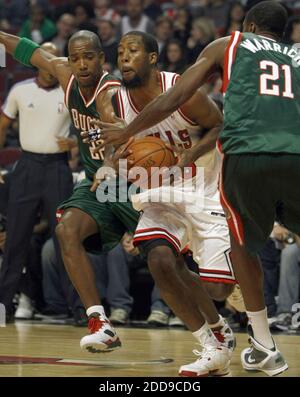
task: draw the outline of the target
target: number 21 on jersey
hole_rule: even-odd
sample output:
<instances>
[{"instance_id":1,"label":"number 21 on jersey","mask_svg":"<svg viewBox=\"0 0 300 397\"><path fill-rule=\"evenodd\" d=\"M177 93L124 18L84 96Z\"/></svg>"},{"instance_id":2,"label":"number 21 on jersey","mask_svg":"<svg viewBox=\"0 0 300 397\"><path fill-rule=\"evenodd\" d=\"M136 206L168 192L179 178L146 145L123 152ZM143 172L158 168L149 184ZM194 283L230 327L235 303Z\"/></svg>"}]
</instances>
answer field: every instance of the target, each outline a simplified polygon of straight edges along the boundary
<instances>
[{"instance_id":1,"label":"number 21 on jersey","mask_svg":"<svg viewBox=\"0 0 300 397\"><path fill-rule=\"evenodd\" d=\"M291 67L285 64L279 65L272 61L262 60L259 65L262 71L267 71L267 73L262 73L260 76L260 94L263 95L281 96L281 97L293 99L294 98L294 94L292 90L292 82ZM281 88L278 82L282 74L284 81L284 88Z\"/></svg>"}]
</instances>

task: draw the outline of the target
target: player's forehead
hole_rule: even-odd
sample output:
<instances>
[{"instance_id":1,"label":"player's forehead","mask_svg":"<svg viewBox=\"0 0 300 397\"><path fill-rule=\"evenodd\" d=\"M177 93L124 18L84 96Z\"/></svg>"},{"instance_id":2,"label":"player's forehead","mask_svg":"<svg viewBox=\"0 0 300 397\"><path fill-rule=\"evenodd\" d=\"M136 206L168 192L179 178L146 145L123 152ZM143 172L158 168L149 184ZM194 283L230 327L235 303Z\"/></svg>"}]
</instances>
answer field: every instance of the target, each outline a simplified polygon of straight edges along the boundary
<instances>
[{"instance_id":1,"label":"player's forehead","mask_svg":"<svg viewBox=\"0 0 300 397\"><path fill-rule=\"evenodd\" d=\"M119 47L125 47L134 46L144 48L144 43L142 37L135 35L126 35L126 36L122 38L119 44Z\"/></svg>"},{"instance_id":2,"label":"player's forehead","mask_svg":"<svg viewBox=\"0 0 300 397\"><path fill-rule=\"evenodd\" d=\"M88 39L76 39L78 40L71 41L71 42L69 45L69 56L90 52L91 52L95 53L96 51L92 41Z\"/></svg>"}]
</instances>

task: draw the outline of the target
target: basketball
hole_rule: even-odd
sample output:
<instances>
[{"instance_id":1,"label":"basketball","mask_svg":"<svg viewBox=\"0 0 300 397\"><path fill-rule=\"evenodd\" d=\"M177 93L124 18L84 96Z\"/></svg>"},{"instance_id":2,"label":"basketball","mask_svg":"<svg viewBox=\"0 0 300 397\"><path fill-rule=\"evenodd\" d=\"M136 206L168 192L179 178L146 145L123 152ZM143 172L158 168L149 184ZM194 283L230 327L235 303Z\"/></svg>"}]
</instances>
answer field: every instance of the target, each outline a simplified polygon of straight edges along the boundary
<instances>
[{"instance_id":1,"label":"basketball","mask_svg":"<svg viewBox=\"0 0 300 397\"><path fill-rule=\"evenodd\" d=\"M128 150L130 150L133 152L128 156L128 160L132 161L129 168L136 167L143 167L151 172L151 167L170 167L176 164L176 158L172 150L168 147L165 144L162 140L156 137L148 136L143 138L138 139L133 142L128 146Z\"/></svg>"},{"instance_id":2,"label":"basketball","mask_svg":"<svg viewBox=\"0 0 300 397\"><path fill-rule=\"evenodd\" d=\"M153 179L155 175L159 172L158 168L165 167L170 167L176 164L176 158L172 150L168 147L165 144L162 140L156 137L148 136L143 138L136 140L128 146L127 150L131 150L133 152L126 158L133 163L128 164L128 171L134 167L141 167L147 171L147 181L140 176L139 178L129 178L132 182L137 183L142 187L146 187L147 183L151 178L151 186L154 187L153 183ZM152 167L156 167L155 171ZM157 183L160 184L161 181Z\"/></svg>"},{"instance_id":3,"label":"basketball","mask_svg":"<svg viewBox=\"0 0 300 397\"><path fill-rule=\"evenodd\" d=\"M154 185L154 177L159 173L159 169L163 167L171 167L176 164L176 158L172 150L166 146L164 142L160 139L152 136L146 136L146 137L138 139L132 142L127 148L133 152L126 158L131 162L128 165L128 172L134 167L138 167L147 171L147 177L140 175L137 168L137 174L129 175L129 180L134 183L139 185L141 187L147 187L148 181L151 181L151 187L155 187L161 183L161 180Z\"/></svg>"}]
</instances>

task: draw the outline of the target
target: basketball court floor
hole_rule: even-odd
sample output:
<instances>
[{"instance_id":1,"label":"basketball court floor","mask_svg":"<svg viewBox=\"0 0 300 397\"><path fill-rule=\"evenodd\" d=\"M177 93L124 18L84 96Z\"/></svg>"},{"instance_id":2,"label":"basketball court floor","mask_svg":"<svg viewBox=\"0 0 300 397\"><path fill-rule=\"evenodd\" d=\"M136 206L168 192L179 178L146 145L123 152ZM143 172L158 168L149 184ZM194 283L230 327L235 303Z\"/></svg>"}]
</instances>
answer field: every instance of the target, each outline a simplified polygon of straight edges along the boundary
<instances>
[{"instance_id":1,"label":"basketball court floor","mask_svg":"<svg viewBox=\"0 0 300 397\"><path fill-rule=\"evenodd\" d=\"M123 344L122 348L110 353L94 355L81 352L79 345L79 340L86 332L86 328L78 328L68 325L41 324L25 322L16 322L0 329L0 377L45 377L49 376L64 377L176 377L179 366L196 360L196 358L191 351L197 347L191 334L185 330L137 328L119 328L118 333ZM300 335L280 335L274 337L289 365L289 370L278 376L287 377L300 377ZM231 372L233 377L245 377L266 376L261 373L247 372L242 369L239 357L242 349L247 346L247 334L237 333L237 345L231 364Z\"/></svg>"}]
</instances>

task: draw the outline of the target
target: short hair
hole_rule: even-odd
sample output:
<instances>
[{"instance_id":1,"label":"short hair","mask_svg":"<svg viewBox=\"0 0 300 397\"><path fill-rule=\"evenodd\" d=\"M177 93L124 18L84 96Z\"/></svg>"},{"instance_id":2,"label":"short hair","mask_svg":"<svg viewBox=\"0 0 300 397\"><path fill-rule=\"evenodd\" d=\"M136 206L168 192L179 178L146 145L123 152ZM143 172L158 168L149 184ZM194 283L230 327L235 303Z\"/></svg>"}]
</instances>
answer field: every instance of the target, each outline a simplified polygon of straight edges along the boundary
<instances>
[{"instance_id":1,"label":"short hair","mask_svg":"<svg viewBox=\"0 0 300 397\"><path fill-rule=\"evenodd\" d=\"M88 40L92 42L94 48L97 52L101 52L103 51L100 39L98 35L91 31L85 30L81 30L73 34L69 40L69 42L68 46L70 46L74 41L79 40Z\"/></svg>"},{"instance_id":2,"label":"short hair","mask_svg":"<svg viewBox=\"0 0 300 397\"><path fill-rule=\"evenodd\" d=\"M286 9L282 5L275 1L264 1L259 3L250 9L246 15L245 22L250 23L252 22L256 24L260 30L275 34L277 37L282 38L284 30L287 22L288 16Z\"/></svg>"},{"instance_id":3,"label":"short hair","mask_svg":"<svg viewBox=\"0 0 300 397\"><path fill-rule=\"evenodd\" d=\"M157 41L153 35L140 31L131 31L127 33L122 37L131 36L136 36L141 37L144 45L144 47L147 53L151 53L154 52L158 54L159 52L158 45Z\"/></svg>"}]
</instances>

